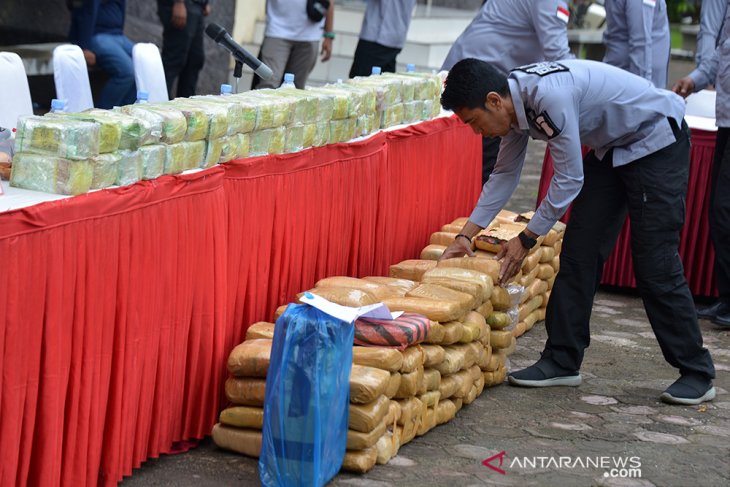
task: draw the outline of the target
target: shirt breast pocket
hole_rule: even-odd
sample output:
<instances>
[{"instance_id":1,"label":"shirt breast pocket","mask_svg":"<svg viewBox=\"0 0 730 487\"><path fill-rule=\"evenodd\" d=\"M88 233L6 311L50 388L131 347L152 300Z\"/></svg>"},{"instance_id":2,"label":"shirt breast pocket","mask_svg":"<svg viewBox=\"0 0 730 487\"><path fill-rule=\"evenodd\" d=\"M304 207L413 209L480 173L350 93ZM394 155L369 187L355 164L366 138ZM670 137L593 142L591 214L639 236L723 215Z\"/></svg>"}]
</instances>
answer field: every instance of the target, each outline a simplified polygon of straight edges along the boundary
<instances>
[{"instance_id":1,"label":"shirt breast pocket","mask_svg":"<svg viewBox=\"0 0 730 487\"><path fill-rule=\"evenodd\" d=\"M717 80L717 85L722 87L723 91L726 93L730 93L730 38L727 38L722 44L719 49L718 69Z\"/></svg>"}]
</instances>

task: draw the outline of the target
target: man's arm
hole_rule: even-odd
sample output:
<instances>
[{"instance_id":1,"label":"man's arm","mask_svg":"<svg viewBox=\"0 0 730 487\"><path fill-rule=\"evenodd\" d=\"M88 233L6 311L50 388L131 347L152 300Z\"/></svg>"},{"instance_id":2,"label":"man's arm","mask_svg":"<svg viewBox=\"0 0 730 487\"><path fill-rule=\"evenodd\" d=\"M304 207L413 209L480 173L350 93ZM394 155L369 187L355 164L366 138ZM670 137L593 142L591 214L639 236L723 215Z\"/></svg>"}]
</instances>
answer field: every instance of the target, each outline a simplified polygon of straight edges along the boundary
<instances>
[{"instance_id":1,"label":"man's arm","mask_svg":"<svg viewBox=\"0 0 730 487\"><path fill-rule=\"evenodd\" d=\"M334 37L334 0L330 0L330 4L325 18L324 27L324 36L321 49L321 62L325 62L329 60L331 56Z\"/></svg>"},{"instance_id":2,"label":"man's arm","mask_svg":"<svg viewBox=\"0 0 730 487\"><path fill-rule=\"evenodd\" d=\"M701 5L700 16L700 29L697 36L697 50L695 58L697 66L701 64L703 60L712 56L718 44L718 39L721 32L727 6L727 0L703 0Z\"/></svg>"},{"instance_id":3,"label":"man's arm","mask_svg":"<svg viewBox=\"0 0 730 487\"><path fill-rule=\"evenodd\" d=\"M555 0L547 2L537 2L532 11L532 22L538 38L542 44L545 60L552 61L575 58L569 49L567 34L567 18L560 13L568 11L568 6L566 2L562 0Z\"/></svg>"},{"instance_id":4,"label":"man's arm","mask_svg":"<svg viewBox=\"0 0 730 487\"><path fill-rule=\"evenodd\" d=\"M83 4L79 7L73 8L71 12L72 22L70 36L70 40L80 46L84 50L90 50L91 44L91 39L94 33L99 4L101 0L84 0Z\"/></svg>"}]
</instances>

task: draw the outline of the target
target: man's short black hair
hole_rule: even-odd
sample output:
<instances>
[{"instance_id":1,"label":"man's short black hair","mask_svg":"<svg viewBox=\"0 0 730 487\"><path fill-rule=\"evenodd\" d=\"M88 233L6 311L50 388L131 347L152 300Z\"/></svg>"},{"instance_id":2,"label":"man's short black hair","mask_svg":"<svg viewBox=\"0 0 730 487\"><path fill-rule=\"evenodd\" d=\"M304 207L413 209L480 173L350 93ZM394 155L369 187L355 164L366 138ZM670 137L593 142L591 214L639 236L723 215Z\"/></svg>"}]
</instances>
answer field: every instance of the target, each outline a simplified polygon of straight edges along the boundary
<instances>
[{"instance_id":1,"label":"man's short black hair","mask_svg":"<svg viewBox=\"0 0 730 487\"><path fill-rule=\"evenodd\" d=\"M449 72L445 84L445 88L441 96L441 104L444 109L455 111L465 108L484 108L485 100L488 93L493 91L504 97L509 93L507 80L507 76L503 74L491 65L483 61L471 57L457 62Z\"/></svg>"}]
</instances>

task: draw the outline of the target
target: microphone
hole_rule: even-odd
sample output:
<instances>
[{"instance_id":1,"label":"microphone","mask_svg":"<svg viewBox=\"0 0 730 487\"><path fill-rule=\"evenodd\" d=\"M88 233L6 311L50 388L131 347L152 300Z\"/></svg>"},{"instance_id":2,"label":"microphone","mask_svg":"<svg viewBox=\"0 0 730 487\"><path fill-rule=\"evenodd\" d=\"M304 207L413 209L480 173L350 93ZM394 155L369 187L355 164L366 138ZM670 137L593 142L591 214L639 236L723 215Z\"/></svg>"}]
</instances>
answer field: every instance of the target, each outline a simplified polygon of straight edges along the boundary
<instances>
[{"instance_id":1,"label":"microphone","mask_svg":"<svg viewBox=\"0 0 730 487\"><path fill-rule=\"evenodd\" d=\"M226 30L219 25L211 22L205 29L205 33L218 44L222 46L230 52L237 61L248 65L261 79L268 80L273 76L273 72L268 66L252 55L241 46L233 40Z\"/></svg>"}]
</instances>

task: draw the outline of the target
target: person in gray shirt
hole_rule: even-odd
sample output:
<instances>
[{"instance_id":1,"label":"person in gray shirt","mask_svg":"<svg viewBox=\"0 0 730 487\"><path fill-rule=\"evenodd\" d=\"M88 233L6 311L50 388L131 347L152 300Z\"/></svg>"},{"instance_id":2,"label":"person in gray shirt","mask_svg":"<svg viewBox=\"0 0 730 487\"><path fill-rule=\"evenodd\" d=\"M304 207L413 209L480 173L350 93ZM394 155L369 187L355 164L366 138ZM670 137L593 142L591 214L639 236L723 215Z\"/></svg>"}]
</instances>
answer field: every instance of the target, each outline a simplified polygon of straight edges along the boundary
<instances>
[{"instance_id":1,"label":"person in gray shirt","mask_svg":"<svg viewBox=\"0 0 730 487\"><path fill-rule=\"evenodd\" d=\"M603 38L606 51L603 61L638 75L651 81L659 88L665 88L667 83L667 75L670 50L670 33L665 0L612 0L605 2L606 16L606 27Z\"/></svg>"},{"instance_id":2,"label":"person in gray shirt","mask_svg":"<svg viewBox=\"0 0 730 487\"><path fill-rule=\"evenodd\" d=\"M727 7L727 0L703 0L701 5L700 16L700 29L697 36L697 48L695 58L697 66L701 64L703 59L712 56L718 44L718 40L723 27L725 15Z\"/></svg>"},{"instance_id":3,"label":"person in gray shirt","mask_svg":"<svg viewBox=\"0 0 730 487\"><path fill-rule=\"evenodd\" d=\"M453 44L440 69L448 71L458 61L468 58L475 58L489 63L506 74L514 67L535 62L573 58L568 46L567 29L569 14L567 2L560 0L489 0L482 7L474 19ZM482 185L487 181L495 165L500 142L500 138L484 137L482 141Z\"/></svg>"},{"instance_id":4,"label":"person in gray shirt","mask_svg":"<svg viewBox=\"0 0 730 487\"><path fill-rule=\"evenodd\" d=\"M370 75L374 66L380 67L383 72L395 72L396 66L396 59L404 45L416 0L368 0L359 38L350 72L349 77Z\"/></svg>"},{"instance_id":5,"label":"person in gray shirt","mask_svg":"<svg viewBox=\"0 0 730 487\"><path fill-rule=\"evenodd\" d=\"M710 320L717 325L728 328L730 324L730 190L730 146L727 141L730 137L730 2L724 0L723 21L702 22L698 38L711 39L718 39L717 48L709 55L703 55L701 64L686 77L682 78L671 89L684 97L714 83L716 91L716 123L718 127L710 185L709 218L710 235L715 252L715 278L720 298L714 304L696 309L699 317ZM722 26L722 32L705 32L706 25Z\"/></svg>"},{"instance_id":6,"label":"person in gray shirt","mask_svg":"<svg viewBox=\"0 0 730 487\"><path fill-rule=\"evenodd\" d=\"M605 63L583 60L567 60L521 66L505 77L489 64L471 58L457 63L448 74L441 100L443 108L452 110L479 135L503 137L495 170L486 185L471 216L453 243L444 252L441 259L471 255L471 238L489 224L506 203L519 182L529 137L547 141L555 171L546 196L523 232L504 244L496 257L501 260L499 284L504 285L517 273L538 236L546 234L572 203L571 216L566 228L560 260L561 268L554 283L546 313L547 344L537 364L509 375L510 384L529 387L578 386L583 381L579 371L590 340L589 323L594 296L600 281L602 269L628 213L631 218L632 253L638 290L641 294L648 317L666 361L680 370L680 378L661 394L662 401L678 404L698 404L715 398L713 361L703 342L678 250L689 171L689 131L684 120L684 104L681 98L667 90L657 89L647 80ZM592 148L583 159L582 145Z\"/></svg>"}]
</instances>

